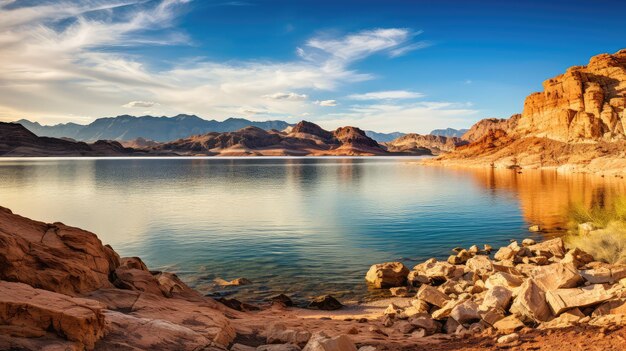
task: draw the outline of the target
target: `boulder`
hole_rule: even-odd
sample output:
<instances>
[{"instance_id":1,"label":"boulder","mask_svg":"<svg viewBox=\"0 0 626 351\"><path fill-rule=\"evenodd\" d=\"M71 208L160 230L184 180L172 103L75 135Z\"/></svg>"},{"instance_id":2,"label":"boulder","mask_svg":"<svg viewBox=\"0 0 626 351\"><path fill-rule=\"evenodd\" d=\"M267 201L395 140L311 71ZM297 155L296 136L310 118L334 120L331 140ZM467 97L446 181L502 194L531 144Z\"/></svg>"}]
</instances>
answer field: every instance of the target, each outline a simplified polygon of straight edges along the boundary
<instances>
[{"instance_id":1,"label":"boulder","mask_svg":"<svg viewBox=\"0 0 626 351\"><path fill-rule=\"evenodd\" d=\"M454 277L456 266L447 262L440 262L434 259L430 259L422 263L417 265L413 267L413 271L419 272L421 276L422 275L430 279L431 280L444 281L450 278Z\"/></svg>"},{"instance_id":2,"label":"boulder","mask_svg":"<svg viewBox=\"0 0 626 351\"><path fill-rule=\"evenodd\" d=\"M509 311L519 317L522 321L535 322L542 322L550 320L552 318L552 314L546 300L546 292L540 287L539 287L533 279L527 279L519 288L518 296L514 300Z\"/></svg>"},{"instance_id":3,"label":"boulder","mask_svg":"<svg viewBox=\"0 0 626 351\"><path fill-rule=\"evenodd\" d=\"M522 244L524 246L531 246L536 244L536 242L535 240L530 238L525 238L527 239L523 239Z\"/></svg>"},{"instance_id":4,"label":"boulder","mask_svg":"<svg viewBox=\"0 0 626 351\"><path fill-rule=\"evenodd\" d=\"M410 271L407 277L407 281L408 285L413 286L418 286L422 284L429 284L431 280L427 277L421 274L421 272L415 271Z\"/></svg>"},{"instance_id":5,"label":"boulder","mask_svg":"<svg viewBox=\"0 0 626 351\"><path fill-rule=\"evenodd\" d=\"M539 327L539 329L556 329L569 327L574 325L578 323L581 319L586 316L577 308L570 310L565 312L550 321L542 323Z\"/></svg>"},{"instance_id":6,"label":"boulder","mask_svg":"<svg viewBox=\"0 0 626 351\"><path fill-rule=\"evenodd\" d=\"M35 288L25 284L0 281L0 325L17 327L23 330L29 330L29 336L41 336L48 332L52 332L64 339L78 343L88 349L93 349L97 341L101 339L106 333L105 317L103 313L105 305L93 300L73 297Z\"/></svg>"},{"instance_id":7,"label":"boulder","mask_svg":"<svg viewBox=\"0 0 626 351\"><path fill-rule=\"evenodd\" d=\"M523 278L504 272L496 272L488 277L485 282L485 286L487 289L491 289L497 286L501 286L510 289L510 290L519 287L523 282Z\"/></svg>"},{"instance_id":8,"label":"boulder","mask_svg":"<svg viewBox=\"0 0 626 351\"><path fill-rule=\"evenodd\" d=\"M343 306L339 301L330 295L325 295L316 298L308 304L308 308L316 308L322 310L337 310L342 308Z\"/></svg>"},{"instance_id":9,"label":"boulder","mask_svg":"<svg viewBox=\"0 0 626 351\"><path fill-rule=\"evenodd\" d=\"M510 334L506 335L505 335L498 338L497 341L500 344L504 344L516 342L519 340L519 334L515 333Z\"/></svg>"},{"instance_id":10,"label":"boulder","mask_svg":"<svg viewBox=\"0 0 626 351\"><path fill-rule=\"evenodd\" d=\"M504 310L499 308L491 308L493 309L483 310L479 310L479 313L482 320L484 322L491 326L494 326L494 324L503 319L504 319L506 314Z\"/></svg>"},{"instance_id":11,"label":"boulder","mask_svg":"<svg viewBox=\"0 0 626 351\"><path fill-rule=\"evenodd\" d=\"M620 299L610 300L602 304L595 309L592 314L592 317L611 314L622 314L626 315L626 298L618 298Z\"/></svg>"},{"instance_id":12,"label":"boulder","mask_svg":"<svg viewBox=\"0 0 626 351\"><path fill-rule=\"evenodd\" d=\"M496 286L486 291L483 301L480 306L480 311L487 311L493 309L498 309L507 310L510 304L513 295L512 291L502 286Z\"/></svg>"},{"instance_id":13,"label":"boulder","mask_svg":"<svg viewBox=\"0 0 626 351\"><path fill-rule=\"evenodd\" d=\"M281 304L287 307L291 307L295 305L294 304L290 297L284 294L280 294L270 298L271 303Z\"/></svg>"},{"instance_id":14,"label":"boulder","mask_svg":"<svg viewBox=\"0 0 626 351\"><path fill-rule=\"evenodd\" d=\"M514 258L516 253L512 248L508 247L502 247L495 253L494 258L495 260L500 261L509 260Z\"/></svg>"},{"instance_id":15,"label":"boulder","mask_svg":"<svg viewBox=\"0 0 626 351\"><path fill-rule=\"evenodd\" d=\"M515 316L511 315L503 318L494 323L493 327L497 330L504 333L511 333L515 331L519 330L525 327L524 323Z\"/></svg>"},{"instance_id":16,"label":"boulder","mask_svg":"<svg viewBox=\"0 0 626 351\"><path fill-rule=\"evenodd\" d=\"M353 341L346 335L339 335L334 337L330 337L323 332L318 332L313 335L307 344L302 351L358 351Z\"/></svg>"},{"instance_id":17,"label":"boulder","mask_svg":"<svg viewBox=\"0 0 626 351\"><path fill-rule=\"evenodd\" d=\"M614 265L609 266L599 267L593 269L581 270L580 273L582 277L586 281L592 284L603 284L608 283L613 284L617 282L626 277L626 266Z\"/></svg>"},{"instance_id":18,"label":"boulder","mask_svg":"<svg viewBox=\"0 0 626 351\"><path fill-rule=\"evenodd\" d=\"M419 316L421 317L412 318L408 321L412 326L426 330L426 335L431 335L436 333L441 330L441 324L434 320L429 316Z\"/></svg>"},{"instance_id":19,"label":"boulder","mask_svg":"<svg viewBox=\"0 0 626 351\"><path fill-rule=\"evenodd\" d=\"M568 289L559 289L552 291L548 291L546 294L546 299L551 309L556 316L567 310L578 307L584 307L597 305L612 298L613 294L603 285L592 285L587 287Z\"/></svg>"},{"instance_id":20,"label":"boulder","mask_svg":"<svg viewBox=\"0 0 626 351\"><path fill-rule=\"evenodd\" d=\"M565 254L565 249L564 244L562 238L554 238L556 239L547 240L534 245L526 247L537 256L541 256L563 258Z\"/></svg>"},{"instance_id":21,"label":"boulder","mask_svg":"<svg viewBox=\"0 0 626 351\"><path fill-rule=\"evenodd\" d=\"M436 288L428 285L422 285L418 291L416 297L430 304L434 305L438 307L443 307L450 298Z\"/></svg>"},{"instance_id":22,"label":"boulder","mask_svg":"<svg viewBox=\"0 0 626 351\"><path fill-rule=\"evenodd\" d=\"M478 255L473 257L467 261L466 266L468 269L480 275L481 276L485 276L493 272L494 266L488 256Z\"/></svg>"},{"instance_id":23,"label":"boulder","mask_svg":"<svg viewBox=\"0 0 626 351\"><path fill-rule=\"evenodd\" d=\"M256 347L244 345L239 343L236 343L231 346L230 351L256 351L257 349Z\"/></svg>"},{"instance_id":24,"label":"boulder","mask_svg":"<svg viewBox=\"0 0 626 351\"><path fill-rule=\"evenodd\" d=\"M446 302L442 307L432 312L432 317L437 320L442 320L449 317L453 309L458 305L466 301L470 297L461 297L461 295L458 299L454 300L451 299Z\"/></svg>"},{"instance_id":25,"label":"boulder","mask_svg":"<svg viewBox=\"0 0 626 351\"><path fill-rule=\"evenodd\" d=\"M477 303L471 300L467 300L455 306L450 313L450 317L454 318L458 323L463 324L470 323L481 319L479 312L479 307Z\"/></svg>"},{"instance_id":26,"label":"boulder","mask_svg":"<svg viewBox=\"0 0 626 351\"><path fill-rule=\"evenodd\" d=\"M533 277L535 281L543 290L548 291L563 288L572 288L582 284L583 279L574 265L570 264L555 263L548 265L537 267L533 272Z\"/></svg>"},{"instance_id":27,"label":"boulder","mask_svg":"<svg viewBox=\"0 0 626 351\"><path fill-rule=\"evenodd\" d=\"M395 287L405 285L409 271L401 262L387 262L385 263L372 265L366 275L366 280L376 288Z\"/></svg>"}]
</instances>

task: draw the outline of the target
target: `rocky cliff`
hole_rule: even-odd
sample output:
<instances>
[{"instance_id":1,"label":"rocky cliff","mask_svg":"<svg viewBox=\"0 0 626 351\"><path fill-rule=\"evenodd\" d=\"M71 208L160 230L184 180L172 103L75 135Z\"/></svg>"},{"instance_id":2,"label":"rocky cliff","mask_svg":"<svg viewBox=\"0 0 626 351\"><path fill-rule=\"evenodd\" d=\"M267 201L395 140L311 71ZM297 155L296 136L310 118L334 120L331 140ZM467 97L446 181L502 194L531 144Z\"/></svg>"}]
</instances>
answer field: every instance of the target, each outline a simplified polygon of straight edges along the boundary
<instances>
[{"instance_id":1,"label":"rocky cliff","mask_svg":"<svg viewBox=\"0 0 626 351\"><path fill-rule=\"evenodd\" d=\"M523 112L508 119L485 119L475 124L462 138L472 143L438 159L439 163L478 166L543 168L548 167L586 172L622 174L626 168L626 49L613 54L602 54L591 58L588 65L571 67L563 74L543 82L544 91L531 94L525 100Z\"/></svg>"},{"instance_id":2,"label":"rocky cliff","mask_svg":"<svg viewBox=\"0 0 626 351\"><path fill-rule=\"evenodd\" d=\"M592 57L588 65L571 67L563 74L543 82L544 91L535 93L528 96L524 104L524 110L514 130L518 134L525 136L537 136L565 142L596 141L601 139L606 141L621 140L625 138L626 116L626 50L622 50L612 55L603 54Z\"/></svg>"}]
</instances>

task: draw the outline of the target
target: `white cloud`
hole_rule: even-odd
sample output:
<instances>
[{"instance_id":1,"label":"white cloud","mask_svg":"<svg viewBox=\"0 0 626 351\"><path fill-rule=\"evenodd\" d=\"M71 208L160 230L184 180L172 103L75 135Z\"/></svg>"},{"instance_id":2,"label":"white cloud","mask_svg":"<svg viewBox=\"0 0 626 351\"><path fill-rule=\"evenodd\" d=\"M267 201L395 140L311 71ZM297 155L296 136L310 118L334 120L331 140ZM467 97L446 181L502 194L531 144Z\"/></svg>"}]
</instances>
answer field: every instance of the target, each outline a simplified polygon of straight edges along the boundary
<instances>
[{"instance_id":1,"label":"white cloud","mask_svg":"<svg viewBox=\"0 0 626 351\"><path fill-rule=\"evenodd\" d=\"M281 92L262 96L265 97L263 98L274 100L279 100L298 101L302 101L307 99L309 97L305 94L300 94L291 92L287 93L279 93Z\"/></svg>"},{"instance_id":2,"label":"white cloud","mask_svg":"<svg viewBox=\"0 0 626 351\"><path fill-rule=\"evenodd\" d=\"M138 107L142 108L146 108L156 106L160 105L159 104L155 102L149 101L132 101L122 105L122 107L129 108L138 108Z\"/></svg>"},{"instance_id":3,"label":"white cloud","mask_svg":"<svg viewBox=\"0 0 626 351\"><path fill-rule=\"evenodd\" d=\"M372 130L379 132L389 132L400 131L407 132L428 133L434 129L454 126L461 127L471 125L479 111L471 109L471 104L446 102L416 102L418 103L394 104L376 104L351 106L346 112L328 114L320 124L327 128L333 129L340 126L351 125L360 127L361 129Z\"/></svg>"},{"instance_id":4,"label":"white cloud","mask_svg":"<svg viewBox=\"0 0 626 351\"><path fill-rule=\"evenodd\" d=\"M325 107L330 107L337 106L338 104L336 100L322 100L320 101L315 101L314 103L317 105Z\"/></svg>"},{"instance_id":5,"label":"white cloud","mask_svg":"<svg viewBox=\"0 0 626 351\"><path fill-rule=\"evenodd\" d=\"M404 99L411 99L420 98L424 96L422 93L408 91L402 90L392 90L388 91L384 91L372 92L361 94L353 94L348 96L349 99L356 100L381 100Z\"/></svg>"},{"instance_id":6,"label":"white cloud","mask_svg":"<svg viewBox=\"0 0 626 351\"><path fill-rule=\"evenodd\" d=\"M159 61L158 57L143 57L138 49L129 54L127 48L160 45L187 45L192 41L186 34L175 29L176 20L181 9L189 0L120 0L116 2L101 0L50 2L31 6L3 6L9 3L0 1L0 119L14 120L25 117L46 123L73 121L84 123L97 116L123 114L128 107L146 108L153 114L175 114L183 112L219 119L243 114L255 118L307 116L316 121L338 125L352 124L382 131L402 130L407 131L426 125L429 118L443 124L473 113L468 106L423 101L418 104L390 105L387 100L420 98L419 93L396 90L358 94L350 97L365 104L357 106L342 105L335 109L324 108L338 105L337 100L305 101L319 93L336 92L350 84L373 79L372 73L355 70L354 63L375 54L384 54L392 58L423 47L425 42L413 42L417 32L402 28L372 29L344 35L324 35L313 37L297 49L299 57L291 60L275 61L254 60L217 62L201 58L179 57L171 61ZM365 100L375 104L366 105Z\"/></svg>"}]
</instances>

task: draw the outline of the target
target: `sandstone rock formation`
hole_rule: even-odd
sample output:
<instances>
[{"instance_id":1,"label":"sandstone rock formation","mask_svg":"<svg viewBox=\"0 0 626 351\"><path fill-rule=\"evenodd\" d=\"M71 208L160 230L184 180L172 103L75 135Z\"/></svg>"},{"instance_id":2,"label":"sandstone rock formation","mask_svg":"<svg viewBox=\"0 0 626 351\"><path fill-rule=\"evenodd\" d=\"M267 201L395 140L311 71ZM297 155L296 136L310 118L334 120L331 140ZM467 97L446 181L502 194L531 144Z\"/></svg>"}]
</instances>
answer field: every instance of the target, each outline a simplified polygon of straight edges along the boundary
<instances>
[{"instance_id":1,"label":"sandstone rock formation","mask_svg":"<svg viewBox=\"0 0 626 351\"><path fill-rule=\"evenodd\" d=\"M103 245L93 233L59 223L49 224L38 222L13 214L8 209L0 207L0 331L0 349L15 349L38 350L48 345L61 345L64 349L79 350L96 348L100 350L126 349L141 350L157 349L164 350L195 350L200 348L210 350L219 345L226 346L234 339L235 332L219 304L191 289L171 273L152 271L138 258L121 258L109 247Z\"/></svg>"},{"instance_id":2,"label":"sandstone rock formation","mask_svg":"<svg viewBox=\"0 0 626 351\"><path fill-rule=\"evenodd\" d=\"M613 54L603 54L592 57L587 66L573 66L563 74L543 82L544 91L531 94L525 100L523 112L508 119L488 119L477 122L462 138L472 143L461 147L454 152L440 158L443 164L469 165L517 168L522 167L540 168L545 167L556 167L566 170L578 170L590 172L622 173L626 165L626 71L626 49Z\"/></svg>"},{"instance_id":3,"label":"sandstone rock formation","mask_svg":"<svg viewBox=\"0 0 626 351\"><path fill-rule=\"evenodd\" d=\"M524 110L513 131L522 135L530 135L549 138L558 141L571 142L603 139L608 141L625 138L626 116L626 50L622 50L612 55L603 54L592 57L587 66L577 66L569 68L564 74L548 80L543 83L544 91L532 94L527 98L524 104Z\"/></svg>"}]
</instances>

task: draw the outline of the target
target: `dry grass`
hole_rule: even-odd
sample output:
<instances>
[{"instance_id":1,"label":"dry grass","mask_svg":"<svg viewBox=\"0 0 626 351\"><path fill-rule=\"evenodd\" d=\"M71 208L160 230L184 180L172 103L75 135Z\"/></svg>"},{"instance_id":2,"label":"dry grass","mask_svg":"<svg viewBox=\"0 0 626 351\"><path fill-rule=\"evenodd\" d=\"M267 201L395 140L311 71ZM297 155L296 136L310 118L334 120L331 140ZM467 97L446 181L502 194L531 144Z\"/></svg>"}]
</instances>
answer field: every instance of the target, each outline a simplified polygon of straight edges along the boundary
<instances>
[{"instance_id":1,"label":"dry grass","mask_svg":"<svg viewBox=\"0 0 626 351\"><path fill-rule=\"evenodd\" d=\"M611 206L586 208L582 206L574 206L570 213L571 223L572 224L570 234L564 239L569 247L576 247L592 255L595 259L609 263L613 263L626 264L626 198L621 198L614 202ZM578 234L578 225L584 223L591 223L598 229L586 234Z\"/></svg>"}]
</instances>

